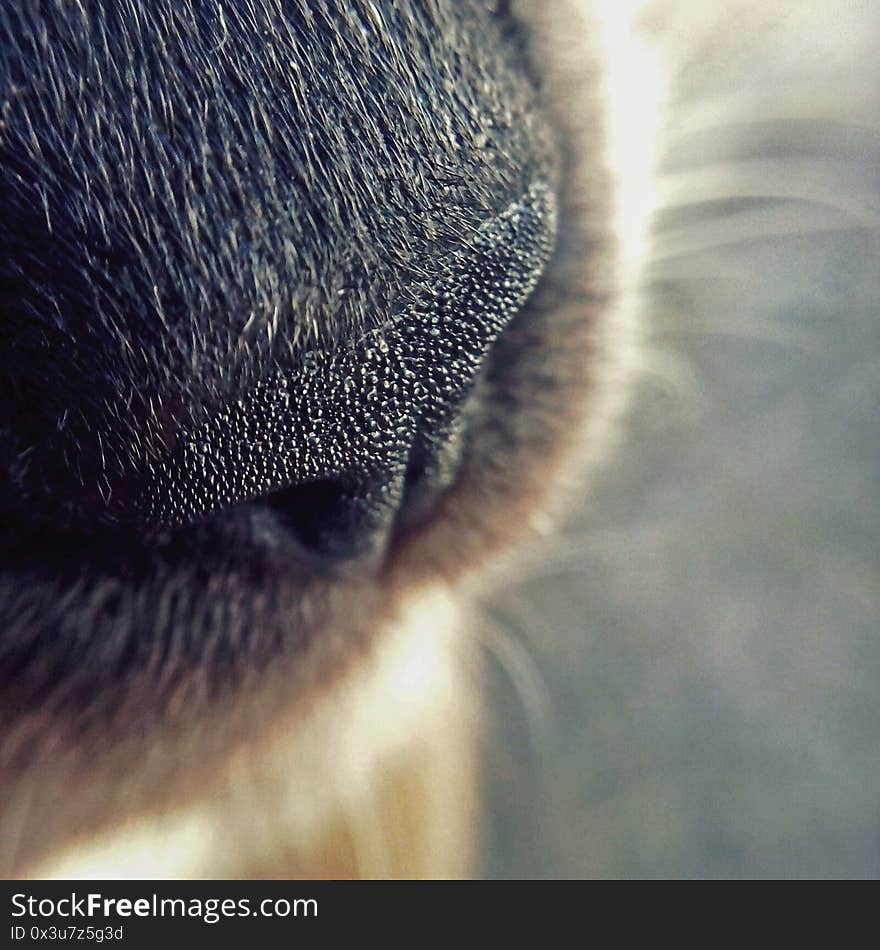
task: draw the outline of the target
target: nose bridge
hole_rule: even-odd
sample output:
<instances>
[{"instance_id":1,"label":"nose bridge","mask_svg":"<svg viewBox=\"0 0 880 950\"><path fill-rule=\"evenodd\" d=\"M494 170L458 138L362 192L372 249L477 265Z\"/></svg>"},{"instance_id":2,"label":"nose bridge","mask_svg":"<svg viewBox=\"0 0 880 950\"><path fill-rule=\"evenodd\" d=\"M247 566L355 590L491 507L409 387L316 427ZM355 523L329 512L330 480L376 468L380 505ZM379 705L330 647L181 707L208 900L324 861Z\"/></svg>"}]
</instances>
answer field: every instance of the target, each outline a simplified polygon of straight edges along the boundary
<instances>
[{"instance_id":1,"label":"nose bridge","mask_svg":"<svg viewBox=\"0 0 880 950\"><path fill-rule=\"evenodd\" d=\"M535 284L550 250L553 202L545 188L536 187L477 232L462 253L450 260L438 279L415 290L382 329L371 331L343 350L307 353L295 370L280 370L195 430L179 436L176 448L150 472L138 508L149 525L169 527L195 522L216 510L267 497L276 510L295 500L300 505L321 498L320 513L335 534L380 539L400 506L411 459L418 453L423 468L431 469L445 433L457 432L455 422L493 343ZM296 499L290 492L298 486L307 487Z\"/></svg>"}]
</instances>

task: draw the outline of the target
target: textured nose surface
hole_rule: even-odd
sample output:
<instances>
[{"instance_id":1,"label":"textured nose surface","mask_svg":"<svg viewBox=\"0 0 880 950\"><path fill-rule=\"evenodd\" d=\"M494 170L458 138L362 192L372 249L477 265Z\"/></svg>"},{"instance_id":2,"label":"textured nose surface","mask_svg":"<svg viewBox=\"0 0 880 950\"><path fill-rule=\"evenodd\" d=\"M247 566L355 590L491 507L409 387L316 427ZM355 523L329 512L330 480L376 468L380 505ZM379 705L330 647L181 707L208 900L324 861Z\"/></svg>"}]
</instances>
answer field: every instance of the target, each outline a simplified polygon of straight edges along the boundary
<instances>
[{"instance_id":1,"label":"textured nose surface","mask_svg":"<svg viewBox=\"0 0 880 950\"><path fill-rule=\"evenodd\" d=\"M151 471L138 507L145 521L156 528L191 524L219 510L254 500L296 532L304 542L327 554L345 556L381 547L410 486L422 491L427 483L440 487L451 478L462 407L493 343L533 289L551 252L555 219L552 195L546 187L537 185L472 235L459 252L453 254L430 284L416 289L384 326L336 352L309 352L295 370L278 372L196 430L182 435L172 453Z\"/></svg>"}]
</instances>

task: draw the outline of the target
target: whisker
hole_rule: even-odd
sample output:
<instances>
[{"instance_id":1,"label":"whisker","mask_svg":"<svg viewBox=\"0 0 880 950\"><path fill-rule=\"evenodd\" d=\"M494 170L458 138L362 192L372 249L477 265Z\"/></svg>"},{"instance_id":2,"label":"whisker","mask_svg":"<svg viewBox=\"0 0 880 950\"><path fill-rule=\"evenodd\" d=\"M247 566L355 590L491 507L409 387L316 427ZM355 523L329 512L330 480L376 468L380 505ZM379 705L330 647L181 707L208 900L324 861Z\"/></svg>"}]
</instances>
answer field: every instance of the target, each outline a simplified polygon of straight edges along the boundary
<instances>
[{"instance_id":1,"label":"whisker","mask_svg":"<svg viewBox=\"0 0 880 950\"><path fill-rule=\"evenodd\" d=\"M875 195L861 191L854 194L850 176L843 173L840 163L824 162L813 160L787 161L754 159L716 164L685 172L666 174L657 182L654 205L655 212L737 199L792 200L813 204L849 214L856 220L876 229L880 223L880 213Z\"/></svg>"},{"instance_id":2,"label":"whisker","mask_svg":"<svg viewBox=\"0 0 880 950\"><path fill-rule=\"evenodd\" d=\"M661 278L670 279L682 271L673 263L680 258L687 258L685 279L693 275L692 258L725 248L771 239L826 234L839 234L862 231L873 237L880 233L880 223L830 221L822 222L815 220L805 223L794 220L780 220L779 207L762 212L752 212L706 221L701 221L657 235L648 261L645 266L645 275L655 279Z\"/></svg>"},{"instance_id":3,"label":"whisker","mask_svg":"<svg viewBox=\"0 0 880 950\"><path fill-rule=\"evenodd\" d=\"M511 684L525 714L533 754L545 748L549 728L552 721L550 691L538 666L527 647L511 630L504 627L495 619L482 612L476 623L475 632L478 642L496 662ZM543 623L536 618L531 618L533 622Z\"/></svg>"},{"instance_id":4,"label":"whisker","mask_svg":"<svg viewBox=\"0 0 880 950\"><path fill-rule=\"evenodd\" d=\"M831 144L853 131L877 138L880 145L880 126L873 110L861 104L856 90L844 108L847 112L841 113L841 94L837 88L825 98L814 84L799 91L797 96L786 95L783 107L775 100L763 101L751 95L735 95L687 106L676 117L675 125L667 130L667 151L680 147L690 138L709 134L720 135L723 139L752 137L765 128L773 140L786 139L791 133L804 134L824 132L816 141Z\"/></svg>"},{"instance_id":5,"label":"whisker","mask_svg":"<svg viewBox=\"0 0 880 950\"><path fill-rule=\"evenodd\" d=\"M768 326L766 321L738 321L737 325L712 325L704 318L708 315L701 310L698 318L689 313L682 314L671 311L656 311L657 321L666 325L657 327L655 332L665 337L680 337L693 336L731 339L773 344L789 349L794 349L807 354L817 354L821 352L821 338L819 334L780 325Z\"/></svg>"}]
</instances>

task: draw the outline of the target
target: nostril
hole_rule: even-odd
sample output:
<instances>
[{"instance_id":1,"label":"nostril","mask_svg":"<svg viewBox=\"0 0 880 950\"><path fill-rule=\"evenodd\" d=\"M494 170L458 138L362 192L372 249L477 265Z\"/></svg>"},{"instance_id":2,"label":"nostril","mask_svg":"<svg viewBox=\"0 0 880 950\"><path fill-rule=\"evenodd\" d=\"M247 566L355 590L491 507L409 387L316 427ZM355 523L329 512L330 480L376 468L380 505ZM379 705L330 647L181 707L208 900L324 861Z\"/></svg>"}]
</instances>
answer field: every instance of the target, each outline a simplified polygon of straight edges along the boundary
<instances>
[{"instance_id":1,"label":"nostril","mask_svg":"<svg viewBox=\"0 0 880 950\"><path fill-rule=\"evenodd\" d=\"M290 486L267 495L258 502L259 508L271 510L280 529L293 534L302 546L319 555L339 559L350 559L376 553L381 549L391 525L393 510L374 492L364 487L359 487L340 479L328 478Z\"/></svg>"},{"instance_id":2,"label":"nostril","mask_svg":"<svg viewBox=\"0 0 880 950\"><path fill-rule=\"evenodd\" d=\"M272 493L263 499L261 503L273 511L285 528L293 531L304 545L317 549L321 547L321 536L331 518L341 513L345 491L342 482L334 479L324 479L308 483L290 486Z\"/></svg>"}]
</instances>

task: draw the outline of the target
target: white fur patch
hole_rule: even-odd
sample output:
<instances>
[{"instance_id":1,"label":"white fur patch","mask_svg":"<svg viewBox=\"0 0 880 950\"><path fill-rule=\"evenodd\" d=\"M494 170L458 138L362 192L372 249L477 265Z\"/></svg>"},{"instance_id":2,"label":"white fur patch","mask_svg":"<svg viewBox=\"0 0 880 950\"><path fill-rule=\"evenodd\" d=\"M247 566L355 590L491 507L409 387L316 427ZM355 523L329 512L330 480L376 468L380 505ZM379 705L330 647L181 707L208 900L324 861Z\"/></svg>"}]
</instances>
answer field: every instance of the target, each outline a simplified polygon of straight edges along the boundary
<instances>
[{"instance_id":1,"label":"white fur patch","mask_svg":"<svg viewBox=\"0 0 880 950\"><path fill-rule=\"evenodd\" d=\"M323 831L330 815L362 812L382 775L383 767L423 741L440 722L469 717L467 663L460 641L457 610L449 590L436 586L412 597L401 611L397 623L380 637L375 650L318 703L305 722L298 718L290 731L256 756L241 756L230 764L225 793L157 818L135 820L73 847L32 870L31 877L75 879L223 877L244 860L265 860L279 844L308 847L311 839Z\"/></svg>"}]
</instances>

